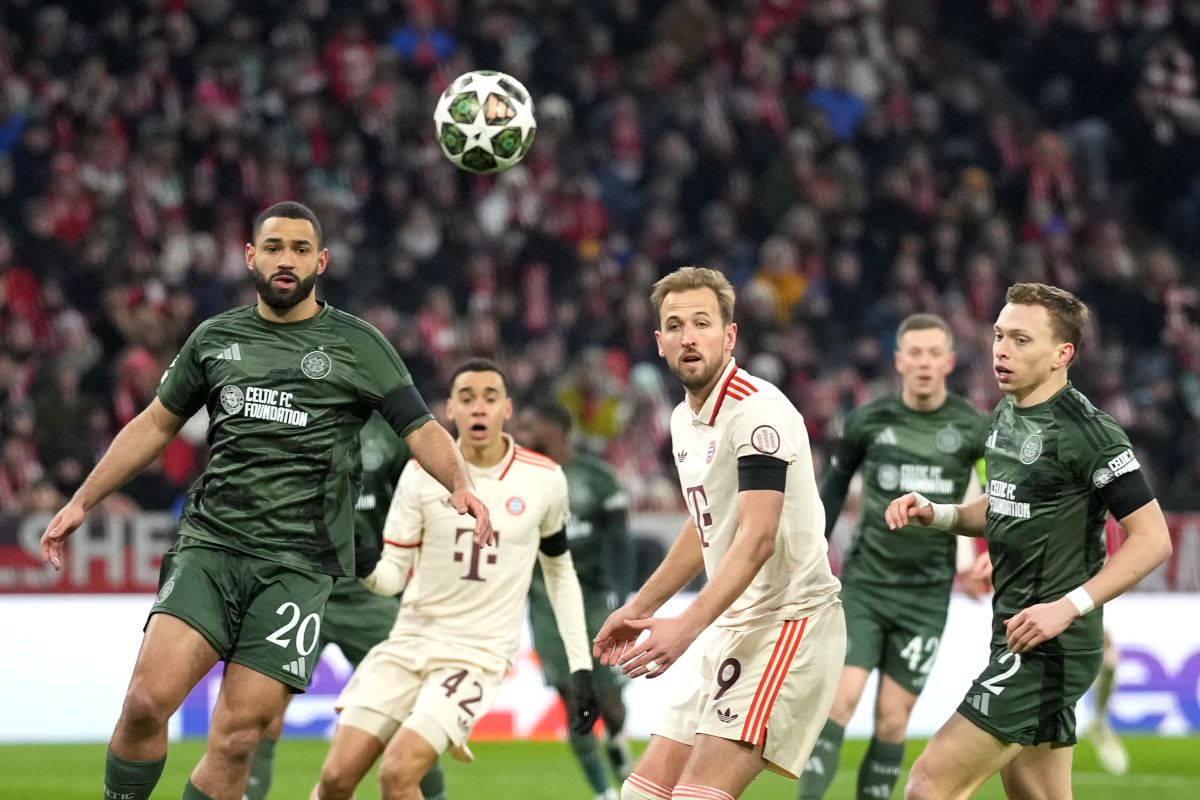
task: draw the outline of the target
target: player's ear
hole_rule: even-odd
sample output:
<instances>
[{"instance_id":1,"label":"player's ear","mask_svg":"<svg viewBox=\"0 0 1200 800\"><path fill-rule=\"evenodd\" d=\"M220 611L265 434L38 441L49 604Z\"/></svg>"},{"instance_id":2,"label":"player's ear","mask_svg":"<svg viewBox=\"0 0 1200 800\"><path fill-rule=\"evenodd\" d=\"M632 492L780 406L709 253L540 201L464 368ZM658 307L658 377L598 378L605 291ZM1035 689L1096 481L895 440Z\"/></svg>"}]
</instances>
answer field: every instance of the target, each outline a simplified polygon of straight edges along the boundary
<instances>
[{"instance_id":1,"label":"player's ear","mask_svg":"<svg viewBox=\"0 0 1200 800\"><path fill-rule=\"evenodd\" d=\"M949 353L947 358L948 372L952 372L956 366L957 360L956 352L952 350Z\"/></svg>"},{"instance_id":2,"label":"player's ear","mask_svg":"<svg viewBox=\"0 0 1200 800\"><path fill-rule=\"evenodd\" d=\"M1075 345L1069 342L1064 342L1059 345L1057 349L1055 361L1053 367L1055 369L1064 369L1069 366L1072 361L1075 354Z\"/></svg>"},{"instance_id":3,"label":"player's ear","mask_svg":"<svg viewBox=\"0 0 1200 800\"><path fill-rule=\"evenodd\" d=\"M247 243L245 246L245 256L248 270L254 270L254 265L253 261L255 253L255 246L251 243Z\"/></svg>"},{"instance_id":4,"label":"player's ear","mask_svg":"<svg viewBox=\"0 0 1200 800\"><path fill-rule=\"evenodd\" d=\"M505 407L504 420L507 421L512 419L513 415L513 404L511 398L505 398Z\"/></svg>"},{"instance_id":5,"label":"player's ear","mask_svg":"<svg viewBox=\"0 0 1200 800\"><path fill-rule=\"evenodd\" d=\"M731 322L726 326L725 335L725 351L731 354L734 349L736 343L737 333L737 322Z\"/></svg>"},{"instance_id":6,"label":"player's ear","mask_svg":"<svg viewBox=\"0 0 1200 800\"><path fill-rule=\"evenodd\" d=\"M323 274L327 266L329 256L329 252L327 248L322 248L318 256L317 273L319 275Z\"/></svg>"},{"instance_id":7,"label":"player's ear","mask_svg":"<svg viewBox=\"0 0 1200 800\"><path fill-rule=\"evenodd\" d=\"M662 335L661 331L656 329L654 333L656 341L658 351L658 355L665 358L666 354L663 348L662 343Z\"/></svg>"}]
</instances>

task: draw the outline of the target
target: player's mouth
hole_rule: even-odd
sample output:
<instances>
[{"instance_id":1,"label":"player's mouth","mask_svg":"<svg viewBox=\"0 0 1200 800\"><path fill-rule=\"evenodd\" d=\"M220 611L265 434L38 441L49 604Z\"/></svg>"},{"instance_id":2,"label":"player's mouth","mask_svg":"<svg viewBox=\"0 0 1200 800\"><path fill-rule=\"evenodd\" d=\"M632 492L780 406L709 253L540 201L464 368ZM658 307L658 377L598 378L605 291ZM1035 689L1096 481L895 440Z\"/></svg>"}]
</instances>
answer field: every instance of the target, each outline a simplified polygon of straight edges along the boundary
<instances>
[{"instance_id":1,"label":"player's mouth","mask_svg":"<svg viewBox=\"0 0 1200 800\"><path fill-rule=\"evenodd\" d=\"M1013 371L1001 365L997 364L994 367L994 373L997 381L1003 384L1011 381L1014 375Z\"/></svg>"},{"instance_id":2,"label":"player's mouth","mask_svg":"<svg viewBox=\"0 0 1200 800\"><path fill-rule=\"evenodd\" d=\"M482 423L474 423L468 429L468 433L471 438L477 439L481 439L486 437L488 433L488 427Z\"/></svg>"},{"instance_id":3,"label":"player's mouth","mask_svg":"<svg viewBox=\"0 0 1200 800\"><path fill-rule=\"evenodd\" d=\"M680 364L697 364L702 363L703 358L699 353L691 352L687 352L682 355L680 359Z\"/></svg>"},{"instance_id":4,"label":"player's mouth","mask_svg":"<svg viewBox=\"0 0 1200 800\"><path fill-rule=\"evenodd\" d=\"M270 283L277 288L286 289L292 289L299 283L293 273L281 272L273 276Z\"/></svg>"}]
</instances>

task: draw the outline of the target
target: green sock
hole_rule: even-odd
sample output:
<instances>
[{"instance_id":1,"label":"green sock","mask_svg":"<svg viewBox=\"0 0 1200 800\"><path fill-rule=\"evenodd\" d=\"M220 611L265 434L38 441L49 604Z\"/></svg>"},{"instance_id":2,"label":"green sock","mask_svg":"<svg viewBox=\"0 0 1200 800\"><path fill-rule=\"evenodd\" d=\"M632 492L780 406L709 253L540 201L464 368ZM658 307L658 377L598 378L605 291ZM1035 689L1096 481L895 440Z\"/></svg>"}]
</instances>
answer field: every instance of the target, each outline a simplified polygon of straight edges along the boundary
<instances>
[{"instance_id":1,"label":"green sock","mask_svg":"<svg viewBox=\"0 0 1200 800\"><path fill-rule=\"evenodd\" d=\"M194 786L190 779L186 783L182 796L181 794L181 800L214 800L209 796Z\"/></svg>"},{"instance_id":2,"label":"green sock","mask_svg":"<svg viewBox=\"0 0 1200 800\"><path fill-rule=\"evenodd\" d=\"M845 731L843 727L829 719L822 730L801 775L799 782L798 800L820 800L824 795L835 778L840 758L840 752Z\"/></svg>"},{"instance_id":3,"label":"green sock","mask_svg":"<svg viewBox=\"0 0 1200 800\"><path fill-rule=\"evenodd\" d=\"M258 743L251 764L249 777L244 796L244 800L265 800L269 792L273 775L273 764L276 741L264 736Z\"/></svg>"},{"instance_id":4,"label":"green sock","mask_svg":"<svg viewBox=\"0 0 1200 800\"><path fill-rule=\"evenodd\" d=\"M1116 665L1105 662L1101 666L1094 684L1094 711L1096 719L1107 725L1108 713L1108 707L1115 685Z\"/></svg>"},{"instance_id":5,"label":"green sock","mask_svg":"<svg viewBox=\"0 0 1200 800\"><path fill-rule=\"evenodd\" d=\"M148 800L161 776L165 765L166 757L153 761L133 761L122 759L108 750L106 754L104 781L105 796L125 798L129 800Z\"/></svg>"},{"instance_id":6,"label":"green sock","mask_svg":"<svg viewBox=\"0 0 1200 800\"><path fill-rule=\"evenodd\" d=\"M420 782L419 786L424 800L446 800L444 774L439 761L435 761Z\"/></svg>"},{"instance_id":7,"label":"green sock","mask_svg":"<svg viewBox=\"0 0 1200 800\"><path fill-rule=\"evenodd\" d=\"M569 742L572 750L584 773L586 779L594 794L601 794L610 787L607 771L602 759L596 737L590 732L582 736L571 731L569 735Z\"/></svg>"},{"instance_id":8,"label":"green sock","mask_svg":"<svg viewBox=\"0 0 1200 800\"><path fill-rule=\"evenodd\" d=\"M859 769L856 800L874 800L889 798L899 778L905 749L905 742L889 743L872 738Z\"/></svg>"}]
</instances>

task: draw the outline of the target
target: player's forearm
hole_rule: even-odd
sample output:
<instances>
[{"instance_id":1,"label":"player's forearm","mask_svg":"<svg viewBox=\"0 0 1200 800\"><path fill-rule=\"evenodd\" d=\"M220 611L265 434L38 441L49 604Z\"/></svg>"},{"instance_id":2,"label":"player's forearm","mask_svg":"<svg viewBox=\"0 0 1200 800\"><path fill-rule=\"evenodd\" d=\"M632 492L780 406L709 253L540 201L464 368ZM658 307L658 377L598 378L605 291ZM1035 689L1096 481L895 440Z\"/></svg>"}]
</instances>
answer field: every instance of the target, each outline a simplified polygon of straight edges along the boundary
<instances>
[{"instance_id":1,"label":"player's forearm","mask_svg":"<svg viewBox=\"0 0 1200 800\"><path fill-rule=\"evenodd\" d=\"M623 603L633 587L635 561L632 541L628 526L628 513L624 510L610 512L606 516L602 531L602 546L605 556L605 564L611 587L618 597L618 604Z\"/></svg>"},{"instance_id":2,"label":"player's forearm","mask_svg":"<svg viewBox=\"0 0 1200 800\"><path fill-rule=\"evenodd\" d=\"M733 543L697 598L682 616L690 620L696 630L702 630L718 618L742 595L774 551L777 533L782 512L784 495L781 491L751 490L739 492L739 526Z\"/></svg>"},{"instance_id":3,"label":"player's forearm","mask_svg":"<svg viewBox=\"0 0 1200 800\"><path fill-rule=\"evenodd\" d=\"M363 579L364 584L374 593L385 596L395 596L405 589L417 552L417 547L403 547L389 544L384 547L383 555L372 572Z\"/></svg>"},{"instance_id":4,"label":"player's forearm","mask_svg":"<svg viewBox=\"0 0 1200 800\"><path fill-rule=\"evenodd\" d=\"M184 421L166 409L157 398L118 433L105 453L73 496L72 502L88 511L135 476L161 454L176 434Z\"/></svg>"},{"instance_id":5,"label":"player's forearm","mask_svg":"<svg viewBox=\"0 0 1200 800\"><path fill-rule=\"evenodd\" d=\"M985 494L965 503L956 505L957 521L955 525L949 532L962 536L980 537L984 535L986 527L987 495Z\"/></svg>"},{"instance_id":6,"label":"player's forearm","mask_svg":"<svg viewBox=\"0 0 1200 800\"><path fill-rule=\"evenodd\" d=\"M824 509L826 521L825 528L825 538L830 537L843 507L853 473L831 464L824 474L820 488L820 497Z\"/></svg>"},{"instance_id":7,"label":"player's forearm","mask_svg":"<svg viewBox=\"0 0 1200 800\"><path fill-rule=\"evenodd\" d=\"M571 672L592 669L591 643L587 634L583 597L569 551L559 556L547 556L542 553L538 556L545 580L548 598L555 617L559 634L565 649L569 666Z\"/></svg>"},{"instance_id":8,"label":"player's forearm","mask_svg":"<svg viewBox=\"0 0 1200 800\"><path fill-rule=\"evenodd\" d=\"M652 616L664 603L678 592L702 570L704 565L699 535L693 522L689 517L663 561L637 593L630 604L642 616Z\"/></svg>"},{"instance_id":9,"label":"player's forearm","mask_svg":"<svg viewBox=\"0 0 1200 800\"><path fill-rule=\"evenodd\" d=\"M431 420L406 435L405 441L416 460L432 477L453 493L470 487L470 483L460 450L445 429L436 420Z\"/></svg>"},{"instance_id":10,"label":"player's forearm","mask_svg":"<svg viewBox=\"0 0 1200 800\"><path fill-rule=\"evenodd\" d=\"M1172 554L1172 546L1166 522L1156 499L1119 521L1129 534L1126 539L1097 574L1082 585L1095 606L1099 606L1126 592L1167 559Z\"/></svg>"}]
</instances>

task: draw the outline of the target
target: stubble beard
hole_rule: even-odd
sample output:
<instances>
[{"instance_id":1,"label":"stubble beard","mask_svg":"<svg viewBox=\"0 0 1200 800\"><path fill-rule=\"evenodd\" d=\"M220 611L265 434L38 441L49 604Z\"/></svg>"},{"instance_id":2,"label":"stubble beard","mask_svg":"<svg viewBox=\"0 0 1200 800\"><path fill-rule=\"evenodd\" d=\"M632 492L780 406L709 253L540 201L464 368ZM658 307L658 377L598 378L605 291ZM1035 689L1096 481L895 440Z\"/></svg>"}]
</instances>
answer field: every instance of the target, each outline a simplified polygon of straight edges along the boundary
<instances>
[{"instance_id":1,"label":"stubble beard","mask_svg":"<svg viewBox=\"0 0 1200 800\"><path fill-rule=\"evenodd\" d=\"M285 289L274 286L271 281L271 277L266 275L255 265L252 271L257 294L267 306L280 311L286 311L296 306L312 293L315 287L317 279L316 271L306 279L297 279L296 285L289 289Z\"/></svg>"},{"instance_id":2,"label":"stubble beard","mask_svg":"<svg viewBox=\"0 0 1200 800\"><path fill-rule=\"evenodd\" d=\"M716 376L722 367L719 362L702 370L699 374L692 377L688 377L683 374L683 362L679 361L671 367L673 372L687 390L695 392L707 387Z\"/></svg>"}]
</instances>

